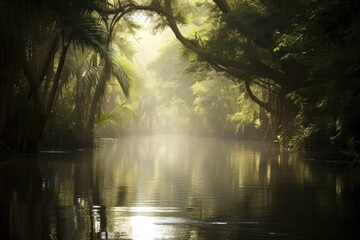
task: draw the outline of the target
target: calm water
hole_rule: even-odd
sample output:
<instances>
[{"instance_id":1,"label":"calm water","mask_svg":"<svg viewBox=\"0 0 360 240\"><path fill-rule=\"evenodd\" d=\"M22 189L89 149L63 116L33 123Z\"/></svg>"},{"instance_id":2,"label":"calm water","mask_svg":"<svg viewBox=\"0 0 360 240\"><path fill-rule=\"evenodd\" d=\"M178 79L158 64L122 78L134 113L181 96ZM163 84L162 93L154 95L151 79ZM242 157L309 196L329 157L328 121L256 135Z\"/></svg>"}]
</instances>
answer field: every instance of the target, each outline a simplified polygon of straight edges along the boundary
<instances>
[{"instance_id":1,"label":"calm water","mask_svg":"<svg viewBox=\"0 0 360 240\"><path fill-rule=\"evenodd\" d=\"M295 154L281 153L274 147L257 144L223 140L162 136L152 137L131 137L115 140L103 140L94 152L59 153L57 152L23 156L0 157L0 224L1 228L0 239L77 239L194 239L348 239L356 239L360 234L360 183L356 176L333 164L310 161L303 157Z\"/></svg>"}]
</instances>

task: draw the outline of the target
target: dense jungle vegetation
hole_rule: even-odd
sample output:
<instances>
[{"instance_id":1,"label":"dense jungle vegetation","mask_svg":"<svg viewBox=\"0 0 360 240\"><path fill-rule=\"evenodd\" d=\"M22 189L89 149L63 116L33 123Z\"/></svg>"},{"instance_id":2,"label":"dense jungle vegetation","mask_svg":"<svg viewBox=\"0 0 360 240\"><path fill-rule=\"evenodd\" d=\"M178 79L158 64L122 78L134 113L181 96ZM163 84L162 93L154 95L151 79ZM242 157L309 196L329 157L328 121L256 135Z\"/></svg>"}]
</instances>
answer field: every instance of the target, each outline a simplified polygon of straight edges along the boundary
<instances>
[{"instance_id":1,"label":"dense jungle vegetation","mask_svg":"<svg viewBox=\"0 0 360 240\"><path fill-rule=\"evenodd\" d=\"M191 1L169 0L118 1L104 0L33 0L19 1L1 0L0 7L0 151L34 152L41 148L83 148L93 146L95 137L116 137L124 134L156 132L187 133L199 135L232 137L276 142L283 147L293 149L324 150L334 149L343 150L351 157L356 157L360 147L360 58L360 2L356 0L195 0ZM163 43L162 51L147 67L148 74L141 73L133 60L136 52L132 40L143 24L136 19L140 16L148 18L152 32L160 32L164 29L171 29L177 41Z\"/></svg>"}]
</instances>

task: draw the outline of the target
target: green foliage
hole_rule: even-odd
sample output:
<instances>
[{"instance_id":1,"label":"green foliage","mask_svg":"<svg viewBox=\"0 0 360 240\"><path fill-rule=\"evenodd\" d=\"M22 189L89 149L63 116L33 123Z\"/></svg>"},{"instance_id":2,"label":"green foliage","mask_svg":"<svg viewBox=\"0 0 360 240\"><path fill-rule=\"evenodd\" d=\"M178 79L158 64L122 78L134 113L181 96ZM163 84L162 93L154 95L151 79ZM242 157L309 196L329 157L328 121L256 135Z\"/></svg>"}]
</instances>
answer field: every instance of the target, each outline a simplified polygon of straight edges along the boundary
<instances>
[{"instance_id":1,"label":"green foliage","mask_svg":"<svg viewBox=\"0 0 360 240\"><path fill-rule=\"evenodd\" d=\"M114 58L111 52L111 33L116 34L115 39L123 37L118 28L113 30L112 21L108 16L120 14L119 20L124 9L115 10L112 6L97 1L89 0L47 1L25 1L19 4L8 1L1 2L1 38L0 57L1 65L0 70L3 74L0 79L2 96L0 103L0 142L4 142L7 148L17 151L29 152L36 151L39 140L43 137L43 146L50 147L53 142L56 146L56 134L62 129L66 136L68 143L74 143L73 146L92 146L95 116L100 113L101 104L106 94L106 86L111 79L111 72L118 82L125 96L130 97L130 89L133 85L132 76L127 70L129 65L118 57ZM122 48L125 56L131 58L132 50L127 50L123 43ZM129 21L127 27L135 28L134 24ZM6 21L13 23L7 27Z\"/></svg>"},{"instance_id":2,"label":"green foliage","mask_svg":"<svg viewBox=\"0 0 360 240\"><path fill-rule=\"evenodd\" d=\"M120 54L115 54L112 56L113 66L113 75L116 79L120 86L122 91L127 98L136 98L138 89L137 82L138 82L140 78L137 72L136 71L134 63L127 58Z\"/></svg>"},{"instance_id":3,"label":"green foliage","mask_svg":"<svg viewBox=\"0 0 360 240\"><path fill-rule=\"evenodd\" d=\"M111 124L114 124L112 123L116 122L116 113L113 111L109 112L101 112L96 119L95 126L95 130L97 133L104 129Z\"/></svg>"},{"instance_id":4,"label":"green foliage","mask_svg":"<svg viewBox=\"0 0 360 240\"><path fill-rule=\"evenodd\" d=\"M57 129L67 129L67 135L92 139L96 119L110 123L112 116L100 112L124 111L124 117L115 117L124 122L124 129L136 124L145 129L182 129L192 122L192 131L212 135L245 135L248 130L253 136L256 131L264 134L266 139L279 141L284 147L295 149L320 148L348 149L352 152L359 152L360 126L358 122L360 118L360 43L360 2L355 0L317 0L271 1L267 0L247 1L220 0L212 1L146 1L132 2L123 9L119 2L109 5L102 1L85 0L51 1L50 0L17 2L1 1L0 10L0 141L4 148L20 151L35 151L43 132L52 139ZM132 17L125 17L125 22L118 22L124 15L137 9L151 9L149 16L154 23L154 31L167 25L171 27L179 41L185 46L179 54L178 45L166 46L158 58L148 65L153 72L152 79L143 89L138 101L124 103L128 97L135 97L141 90L135 86L137 77L130 62L135 51L126 38L140 27ZM179 59L179 55L186 56L192 63ZM186 32L187 38L180 32Z\"/></svg>"},{"instance_id":5,"label":"green foliage","mask_svg":"<svg viewBox=\"0 0 360 240\"><path fill-rule=\"evenodd\" d=\"M312 125L319 129L325 143L334 147L342 149L347 147L346 144L350 139L360 140L360 131L358 123L360 116L359 108L357 107L360 103L359 93L360 85L359 73L356 69L360 64L359 56L360 46L357 40L360 35L359 15L355 12L358 12L360 8L359 2L349 0L345 1L332 1L331 4L323 1L317 1L309 2L307 13L307 17L312 19L312 21L304 22L305 29L302 34L304 37L301 45L291 50L298 52L306 52L300 60L308 67L308 79L298 91L301 96L308 99L308 103L304 112L304 117L308 126Z\"/></svg>"},{"instance_id":6,"label":"green foliage","mask_svg":"<svg viewBox=\"0 0 360 240\"><path fill-rule=\"evenodd\" d=\"M229 1L201 1L198 6L207 7L214 12L207 20L213 23L209 30L199 38L196 34L190 39L178 38L186 47L197 54L197 58L191 59L207 62L219 72L226 72L240 83L244 83L250 98L268 112L260 117L258 122L270 125L270 131L282 146L294 149L347 148L347 142L358 142L360 138L359 118L360 114L358 106L360 102L359 58L360 46L358 40L360 36L360 2L355 0L335 1L314 0L298 1ZM204 114L204 106L211 106L211 100L219 101L217 96L209 94L197 99L198 112ZM204 93L208 83L204 83L194 87L195 93L199 95ZM248 116L237 113L229 119L240 122ZM254 94L250 87L256 85L262 90ZM174 23L169 23L170 27L174 28ZM191 40L198 44L188 44Z\"/></svg>"},{"instance_id":7,"label":"green foliage","mask_svg":"<svg viewBox=\"0 0 360 240\"><path fill-rule=\"evenodd\" d=\"M150 95L156 97L151 105L148 97L146 99L143 92L141 113L145 115L144 109L148 110L147 116L150 117L150 108L156 120L153 124L152 131L183 132L190 132L193 134L217 136L238 137L249 139L253 139L257 138L255 125L255 121L260 124L259 120L255 118L259 110L253 102L245 96L243 86L233 82L232 79L223 74L218 73L206 64L196 62L192 63L187 61L188 57L184 52L185 49L177 45L172 44L163 49L161 54L154 61L150 63L148 67L154 74L154 87L148 89ZM171 70L164 74L163 69ZM148 127L148 121L142 123ZM156 104L155 108L150 107Z\"/></svg>"}]
</instances>

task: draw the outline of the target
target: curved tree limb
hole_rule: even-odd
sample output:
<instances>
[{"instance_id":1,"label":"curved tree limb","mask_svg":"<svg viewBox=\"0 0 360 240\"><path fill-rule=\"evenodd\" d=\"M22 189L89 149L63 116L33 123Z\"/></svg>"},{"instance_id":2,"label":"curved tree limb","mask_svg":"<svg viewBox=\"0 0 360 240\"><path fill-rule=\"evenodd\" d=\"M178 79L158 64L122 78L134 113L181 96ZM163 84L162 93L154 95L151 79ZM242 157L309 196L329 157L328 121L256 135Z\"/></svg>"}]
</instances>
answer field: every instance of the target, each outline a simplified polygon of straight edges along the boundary
<instances>
[{"instance_id":1,"label":"curved tree limb","mask_svg":"<svg viewBox=\"0 0 360 240\"><path fill-rule=\"evenodd\" d=\"M208 63L215 69L225 72L245 82L245 88L250 98L256 103L270 113L272 110L269 104L259 99L252 91L250 85L252 80L245 80L254 77L271 79L275 84L287 89L291 89L291 84L288 80L285 74L278 70L270 67L261 61L250 45L246 46L244 50L249 58L249 62L245 63L224 58L208 52L203 48L194 40L186 38L181 32L174 17L171 4L172 4L172 0L164 0L164 6L162 7L158 1L153 1L151 4L146 6L137 4L133 2L129 2L129 4L122 6L116 10L110 9L107 10L107 14L115 14L110 25L113 26L125 15L134 11L141 10L154 12L164 17L167 22L167 24L173 32L175 36L183 45L196 53L199 57L199 58ZM226 0L212 0L222 13L226 14L232 12Z\"/></svg>"},{"instance_id":2,"label":"curved tree limb","mask_svg":"<svg viewBox=\"0 0 360 240\"><path fill-rule=\"evenodd\" d=\"M261 107L267 111L268 112L273 112L273 110L270 105L270 104L261 100L256 96L254 94L251 89L250 84L251 82L247 80L245 82L245 89L251 99Z\"/></svg>"},{"instance_id":3,"label":"curved tree limb","mask_svg":"<svg viewBox=\"0 0 360 240\"><path fill-rule=\"evenodd\" d=\"M226 1L227 0L213 0L213 1L217 6L223 13L229 13L231 10L229 6Z\"/></svg>"},{"instance_id":4,"label":"curved tree limb","mask_svg":"<svg viewBox=\"0 0 360 240\"><path fill-rule=\"evenodd\" d=\"M275 82L281 86L291 89L289 83L285 74L275 69L270 68L255 56L251 55L249 63L244 63L220 57L206 51L198 45L198 43L183 36L177 25L176 21L172 13L171 0L165 0L165 10L157 10L158 13L165 16L169 26L175 35L178 40L186 47L198 54L198 57L212 65L216 65L222 68L231 69L232 72L236 72L240 75L255 76L272 79ZM246 50L249 52L251 50Z\"/></svg>"}]
</instances>

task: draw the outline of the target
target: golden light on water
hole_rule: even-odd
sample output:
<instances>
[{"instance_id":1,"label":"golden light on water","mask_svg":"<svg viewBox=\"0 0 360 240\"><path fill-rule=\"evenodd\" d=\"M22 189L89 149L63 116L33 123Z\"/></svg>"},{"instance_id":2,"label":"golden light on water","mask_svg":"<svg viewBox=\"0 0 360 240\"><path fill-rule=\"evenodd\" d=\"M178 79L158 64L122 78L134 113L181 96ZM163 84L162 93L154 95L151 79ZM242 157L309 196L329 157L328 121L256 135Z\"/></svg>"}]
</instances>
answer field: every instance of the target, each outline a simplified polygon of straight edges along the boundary
<instances>
[{"instance_id":1,"label":"golden light on water","mask_svg":"<svg viewBox=\"0 0 360 240\"><path fill-rule=\"evenodd\" d=\"M151 239L155 239L156 237L156 229L157 227L154 222L154 217L138 216L134 216L130 218L131 230L131 234L133 238L133 239L140 240Z\"/></svg>"},{"instance_id":2,"label":"golden light on water","mask_svg":"<svg viewBox=\"0 0 360 240\"><path fill-rule=\"evenodd\" d=\"M182 218L163 216L169 214L175 214L180 211L180 209L163 207L163 208L144 206L139 207L113 207L107 211L108 226L107 232L108 234L107 238L130 238L136 240L167 239L172 238L177 235L176 232L177 225L172 225L173 222L178 224L183 222ZM101 220L98 214L95 214L95 230L102 236L103 234L100 225Z\"/></svg>"}]
</instances>

